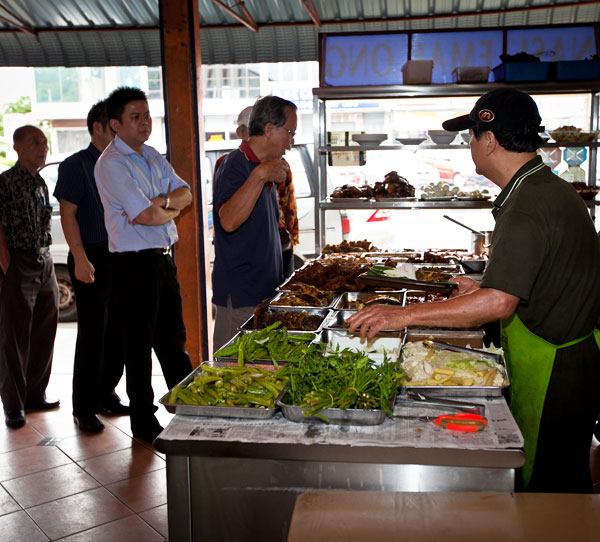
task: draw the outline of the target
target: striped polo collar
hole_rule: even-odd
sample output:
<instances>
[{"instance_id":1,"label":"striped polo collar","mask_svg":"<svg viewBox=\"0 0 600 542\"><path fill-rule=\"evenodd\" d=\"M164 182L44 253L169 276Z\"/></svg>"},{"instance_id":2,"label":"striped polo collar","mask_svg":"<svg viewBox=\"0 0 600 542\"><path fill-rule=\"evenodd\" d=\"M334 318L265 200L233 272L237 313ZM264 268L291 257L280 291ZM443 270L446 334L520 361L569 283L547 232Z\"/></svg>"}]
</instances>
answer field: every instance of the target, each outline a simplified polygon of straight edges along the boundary
<instances>
[{"instance_id":1,"label":"striped polo collar","mask_svg":"<svg viewBox=\"0 0 600 542\"><path fill-rule=\"evenodd\" d=\"M546 167L540 156L536 156L522 167L500 193L494 201L493 204L495 209L501 209L512 194L521 184L526 178L536 173L545 167Z\"/></svg>"}]
</instances>

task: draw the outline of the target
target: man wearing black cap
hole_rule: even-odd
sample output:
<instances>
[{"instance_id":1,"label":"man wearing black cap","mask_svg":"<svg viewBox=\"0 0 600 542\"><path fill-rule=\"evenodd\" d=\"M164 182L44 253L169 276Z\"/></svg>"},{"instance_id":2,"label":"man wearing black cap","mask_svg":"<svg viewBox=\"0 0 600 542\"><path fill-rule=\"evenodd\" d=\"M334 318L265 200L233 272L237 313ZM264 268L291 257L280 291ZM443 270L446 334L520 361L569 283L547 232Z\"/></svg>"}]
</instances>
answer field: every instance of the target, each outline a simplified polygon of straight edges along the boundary
<instances>
[{"instance_id":1,"label":"man wearing black cap","mask_svg":"<svg viewBox=\"0 0 600 542\"><path fill-rule=\"evenodd\" d=\"M373 337L380 329L401 329L407 326L470 327L501 319L503 347L511 378L511 410L524 436L526 463L521 470L520 487L529 491L592 493L589 453L594 426L600 407L600 333L596 327L600 306L600 285L597 276L600 265L600 244L585 204L571 185L554 175L537 154L544 141L539 137L541 119L536 104L530 96L515 89L503 88L489 92L479 99L470 113L442 123L445 130L469 130L471 152L477 173L485 176L501 188L492 212L496 221L488 264L480 285L467 278L457 278L458 294L449 300L399 308L380 305L365 309L349 319L351 332L359 328L363 336Z\"/></svg>"}]
</instances>

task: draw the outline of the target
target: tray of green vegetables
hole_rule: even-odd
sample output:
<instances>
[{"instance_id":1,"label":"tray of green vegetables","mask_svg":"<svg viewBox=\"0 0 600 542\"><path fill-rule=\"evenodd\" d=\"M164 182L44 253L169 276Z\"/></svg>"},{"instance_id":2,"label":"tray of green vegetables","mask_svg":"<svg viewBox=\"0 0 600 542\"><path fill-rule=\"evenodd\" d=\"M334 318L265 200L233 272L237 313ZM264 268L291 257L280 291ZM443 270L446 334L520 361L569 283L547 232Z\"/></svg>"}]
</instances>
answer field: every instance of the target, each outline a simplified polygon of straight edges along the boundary
<instances>
[{"instance_id":1,"label":"tray of green vegetables","mask_svg":"<svg viewBox=\"0 0 600 542\"><path fill-rule=\"evenodd\" d=\"M379 366L363 352L347 348L333 352L325 353L323 347L313 344L303 358L284 367L289 383L287 390L281 398L276 399L276 404L281 407L284 417L295 422L307 422L320 421L333 424L348 425L377 425L383 423L387 415L392 414L396 394L399 387L405 380L405 375L398 362L386 358Z\"/></svg>"},{"instance_id":2,"label":"tray of green vegetables","mask_svg":"<svg viewBox=\"0 0 600 542\"><path fill-rule=\"evenodd\" d=\"M295 332L289 331L278 321L261 330L249 331L241 330L227 343L213 354L216 361L236 361L240 366L247 362L270 363L296 361L302 358L311 343L316 339L317 335L311 332Z\"/></svg>"},{"instance_id":3,"label":"tray of green vegetables","mask_svg":"<svg viewBox=\"0 0 600 542\"><path fill-rule=\"evenodd\" d=\"M243 366L222 364L214 362L204 362L159 400L169 412L184 415L264 419L272 417L278 409L275 400L284 393L287 385L287 379L282 368L274 370L254 365Z\"/></svg>"}]
</instances>

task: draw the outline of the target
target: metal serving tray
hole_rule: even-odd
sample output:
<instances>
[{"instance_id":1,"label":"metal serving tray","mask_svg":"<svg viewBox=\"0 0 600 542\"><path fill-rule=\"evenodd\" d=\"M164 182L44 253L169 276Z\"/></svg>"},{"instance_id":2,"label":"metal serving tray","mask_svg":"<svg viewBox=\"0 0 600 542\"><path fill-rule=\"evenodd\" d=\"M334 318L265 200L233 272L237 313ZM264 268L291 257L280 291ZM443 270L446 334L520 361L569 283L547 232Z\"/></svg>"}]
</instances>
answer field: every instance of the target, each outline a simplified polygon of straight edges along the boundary
<instances>
[{"instance_id":1,"label":"metal serving tray","mask_svg":"<svg viewBox=\"0 0 600 542\"><path fill-rule=\"evenodd\" d=\"M284 417L290 421L302 423L311 423L315 422L328 423L336 425L351 425L364 426L379 425L383 423L388 415L382 410L368 410L350 409L330 408L322 410L319 414L329 420L326 422L317 416L304 417L304 413L307 409L299 406L289 405L283 402L285 394L282 399L276 399L276 403L281 409ZM395 402L395 395L390 405L391 411Z\"/></svg>"},{"instance_id":2,"label":"metal serving tray","mask_svg":"<svg viewBox=\"0 0 600 542\"><path fill-rule=\"evenodd\" d=\"M332 311L327 308L316 308L291 306L287 307L283 306L270 306L268 310L269 313L274 314L278 312L305 312L310 315L315 315L322 318L320 325L315 330L299 330L288 328L288 332L299 332L303 333L308 332L312 332L316 333L323 329L323 325L326 318ZM239 329L241 331L250 331L264 329L262 328L254 328L255 315L253 315L241 325Z\"/></svg>"},{"instance_id":3,"label":"metal serving tray","mask_svg":"<svg viewBox=\"0 0 600 542\"><path fill-rule=\"evenodd\" d=\"M458 275L459 274L464 274L464 270L460 264L436 263L413 263L415 266L415 270L439 270L439 271Z\"/></svg>"},{"instance_id":4,"label":"metal serving tray","mask_svg":"<svg viewBox=\"0 0 600 542\"><path fill-rule=\"evenodd\" d=\"M168 402L172 389L160 398L159 402L165 407L167 411L174 414L192 416L202 416L236 418L265 419L271 418L277 412L279 408L276 404L273 408L212 406L180 404L174 404ZM197 367L177 385L184 386L190 383L202 370L203 365L222 367L230 365L225 363L216 363L211 361L202 363ZM282 391L278 398L282 397L287 391L287 385Z\"/></svg>"},{"instance_id":5,"label":"metal serving tray","mask_svg":"<svg viewBox=\"0 0 600 542\"><path fill-rule=\"evenodd\" d=\"M457 287L457 283L447 282L433 282L402 278L398 277L376 276L364 273L358 276L358 280L363 283L375 287L380 290L383 287L389 287L395 290L407 288L410 289L419 289L426 292L442 293L448 295Z\"/></svg>"},{"instance_id":6,"label":"metal serving tray","mask_svg":"<svg viewBox=\"0 0 600 542\"><path fill-rule=\"evenodd\" d=\"M503 356L497 355L494 360L503 367L505 376L505 384L501 386L404 386L400 388L404 392L418 392L431 397L486 397L502 396L504 390L509 389L510 383L505 361ZM433 340L445 342L459 346L467 346L459 340L453 341L451 336L442 337L438 336ZM416 339L414 334L409 330L405 338L405 342L420 340L426 340L423 338ZM470 346L474 348L480 348L484 345L476 346L471 342Z\"/></svg>"},{"instance_id":7,"label":"metal serving tray","mask_svg":"<svg viewBox=\"0 0 600 542\"><path fill-rule=\"evenodd\" d=\"M325 292L328 296L330 300L328 304L323 306L309 305L283 305L275 304L281 297L288 294L293 291L283 291L278 293L270 302L269 307L275 309L295 310L302 309L324 309L333 308L337 303L339 299L340 295L333 292Z\"/></svg>"},{"instance_id":8,"label":"metal serving tray","mask_svg":"<svg viewBox=\"0 0 600 542\"><path fill-rule=\"evenodd\" d=\"M449 298L448 296L442 293L438 292L425 292L421 290L406 290L404 301L406 306L412 303L410 302L411 298L418 297L422 299L417 302L421 303L426 301L428 295L435 297L429 301L438 300L434 298L440 296L440 300Z\"/></svg>"},{"instance_id":9,"label":"metal serving tray","mask_svg":"<svg viewBox=\"0 0 600 542\"><path fill-rule=\"evenodd\" d=\"M322 325L322 330L330 329L347 330L348 328L345 324L346 320L357 312L356 310L332 310L329 314L324 321Z\"/></svg>"},{"instance_id":10,"label":"metal serving tray","mask_svg":"<svg viewBox=\"0 0 600 542\"><path fill-rule=\"evenodd\" d=\"M483 343L484 332L482 329L468 330L447 329L435 328L430 329L418 327L409 327L406 331L406 342L416 342L430 339L445 342L457 346L476 348L483 348Z\"/></svg>"},{"instance_id":11,"label":"metal serving tray","mask_svg":"<svg viewBox=\"0 0 600 542\"><path fill-rule=\"evenodd\" d=\"M249 365L255 364L258 365L273 365L273 360L270 358L260 358L246 362L244 364ZM215 356L215 360L220 363L231 364L237 364L239 358L235 357ZM319 337L319 333L312 331L288 331L288 335L298 335L308 333L313 334L314 338L311 342L317 341ZM249 333L249 330L240 330L227 342L220 349L231 345L240 335ZM276 359L275 362L281 363L285 363L285 360Z\"/></svg>"},{"instance_id":12,"label":"metal serving tray","mask_svg":"<svg viewBox=\"0 0 600 542\"><path fill-rule=\"evenodd\" d=\"M358 309L352 307L358 301L364 301L378 294L391 296L400 300L403 305L405 293L404 289L399 291L361 292L345 292L339 296L332 308L336 310L354 311Z\"/></svg>"},{"instance_id":13,"label":"metal serving tray","mask_svg":"<svg viewBox=\"0 0 600 542\"><path fill-rule=\"evenodd\" d=\"M378 352L377 348L382 347L386 349L388 359L395 361L399 355L404 341L403 333L398 331L380 331L371 343L378 347L373 351L367 351L365 343L361 342L359 334L349 334L346 330L324 329L320 336L320 341L333 350L338 346L341 348L350 348L364 352L371 359L378 365L383 364L385 356L383 352ZM374 350L371 346L370 350Z\"/></svg>"}]
</instances>

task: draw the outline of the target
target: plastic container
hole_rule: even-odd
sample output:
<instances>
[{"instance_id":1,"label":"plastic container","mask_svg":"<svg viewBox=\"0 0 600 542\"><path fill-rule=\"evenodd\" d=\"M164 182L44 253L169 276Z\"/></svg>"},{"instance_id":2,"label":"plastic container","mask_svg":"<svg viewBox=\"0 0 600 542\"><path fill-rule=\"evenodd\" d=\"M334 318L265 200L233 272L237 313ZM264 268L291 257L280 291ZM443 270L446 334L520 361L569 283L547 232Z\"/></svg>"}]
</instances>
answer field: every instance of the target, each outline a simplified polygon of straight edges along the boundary
<instances>
[{"instance_id":1,"label":"plastic container","mask_svg":"<svg viewBox=\"0 0 600 542\"><path fill-rule=\"evenodd\" d=\"M402 68L403 78L403 84L431 84L432 80L433 62L432 60L410 60L405 63Z\"/></svg>"},{"instance_id":2,"label":"plastic container","mask_svg":"<svg viewBox=\"0 0 600 542\"><path fill-rule=\"evenodd\" d=\"M579 60L575 61L560 61L556 62L556 76L557 80L587 80L600 79L600 60Z\"/></svg>"},{"instance_id":3,"label":"plastic container","mask_svg":"<svg viewBox=\"0 0 600 542\"><path fill-rule=\"evenodd\" d=\"M490 69L488 66L483 67L475 66L470 66L466 67L458 67L454 69L452 73L454 83L484 83L488 82Z\"/></svg>"},{"instance_id":4,"label":"plastic container","mask_svg":"<svg viewBox=\"0 0 600 542\"><path fill-rule=\"evenodd\" d=\"M494 81L516 82L535 81L545 81L549 79L550 62L510 62L503 63L492 69L493 73Z\"/></svg>"}]
</instances>

